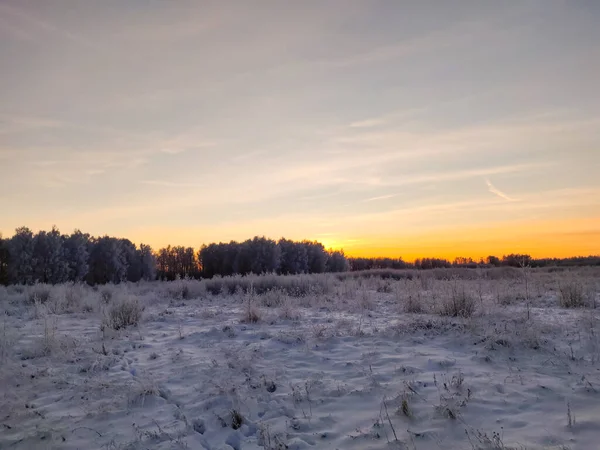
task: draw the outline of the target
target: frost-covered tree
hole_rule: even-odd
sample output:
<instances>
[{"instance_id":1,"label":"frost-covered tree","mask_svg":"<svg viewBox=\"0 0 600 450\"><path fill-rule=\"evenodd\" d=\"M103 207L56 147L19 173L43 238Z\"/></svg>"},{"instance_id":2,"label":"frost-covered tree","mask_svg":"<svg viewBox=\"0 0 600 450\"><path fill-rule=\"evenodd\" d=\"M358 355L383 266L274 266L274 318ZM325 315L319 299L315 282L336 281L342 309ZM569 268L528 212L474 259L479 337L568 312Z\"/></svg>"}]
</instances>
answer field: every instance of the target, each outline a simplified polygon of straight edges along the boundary
<instances>
[{"instance_id":1,"label":"frost-covered tree","mask_svg":"<svg viewBox=\"0 0 600 450\"><path fill-rule=\"evenodd\" d=\"M264 237L256 237L241 243L233 241L227 244L222 243L203 246L199 253L199 257L203 270L204 276L211 277L215 275L226 276L236 274L247 274L251 273L258 274L273 272L277 271L279 267L280 255L280 251L279 247L275 241Z\"/></svg>"},{"instance_id":2,"label":"frost-covered tree","mask_svg":"<svg viewBox=\"0 0 600 450\"><path fill-rule=\"evenodd\" d=\"M221 260L219 248L219 244L213 243L211 244L202 246L198 253L198 258L200 262L202 269L203 276L207 278L211 278L216 275L220 275L220 268Z\"/></svg>"},{"instance_id":3,"label":"frost-covered tree","mask_svg":"<svg viewBox=\"0 0 600 450\"><path fill-rule=\"evenodd\" d=\"M35 281L46 283L55 284L62 283L68 281L68 266L63 245L64 238L55 226L50 232L42 231L38 232L34 237L32 266L33 264L33 276Z\"/></svg>"},{"instance_id":4,"label":"frost-covered tree","mask_svg":"<svg viewBox=\"0 0 600 450\"><path fill-rule=\"evenodd\" d=\"M204 245L199 252L199 258L202 268L202 275L209 278L217 275L226 276L234 274L247 274L251 273L258 274L275 272L282 273L322 273L326 271L327 267L328 254L321 243L308 241L296 242L281 239L278 243L273 240L262 237L255 237L242 243L235 242Z\"/></svg>"},{"instance_id":5,"label":"frost-covered tree","mask_svg":"<svg viewBox=\"0 0 600 450\"><path fill-rule=\"evenodd\" d=\"M34 280L33 260L34 244L34 237L32 231L26 227L20 227L15 230L14 236L10 239L8 247L10 256L10 262L8 268L8 274L10 282L16 284L33 284Z\"/></svg>"},{"instance_id":6,"label":"frost-covered tree","mask_svg":"<svg viewBox=\"0 0 600 450\"><path fill-rule=\"evenodd\" d=\"M216 275L227 276L238 273L239 260L240 244L232 240L230 243L213 243L209 245L203 245L198 254L199 263L202 268L202 276L210 278Z\"/></svg>"},{"instance_id":7,"label":"frost-covered tree","mask_svg":"<svg viewBox=\"0 0 600 450\"><path fill-rule=\"evenodd\" d=\"M238 274L245 275L253 273L253 263L254 253L251 240L247 240L247 241L240 243L233 241L225 245L223 264L227 266L223 269L223 273L230 271L234 274ZM228 267L231 263L232 267Z\"/></svg>"},{"instance_id":8,"label":"frost-covered tree","mask_svg":"<svg viewBox=\"0 0 600 450\"><path fill-rule=\"evenodd\" d=\"M355 271L378 269L406 269L414 266L410 263L406 262L401 258L367 258L362 257L358 258L347 258L350 265L350 270Z\"/></svg>"},{"instance_id":9,"label":"frost-covered tree","mask_svg":"<svg viewBox=\"0 0 600 450\"><path fill-rule=\"evenodd\" d=\"M502 265L516 267L526 267L531 265L532 259L530 255L526 254L511 254L507 255L504 255L502 259Z\"/></svg>"},{"instance_id":10,"label":"frost-covered tree","mask_svg":"<svg viewBox=\"0 0 600 450\"><path fill-rule=\"evenodd\" d=\"M252 273L259 274L276 272L279 268L280 258L280 249L275 241L267 238L263 236L264 237L255 237L250 241L246 242L251 250L251 256L252 260L251 269Z\"/></svg>"},{"instance_id":11,"label":"frost-covered tree","mask_svg":"<svg viewBox=\"0 0 600 450\"><path fill-rule=\"evenodd\" d=\"M32 268L34 281L46 283L47 282L49 266L47 261L50 253L49 244L46 231L40 231L33 237L33 243Z\"/></svg>"},{"instance_id":12,"label":"frost-covered tree","mask_svg":"<svg viewBox=\"0 0 600 450\"><path fill-rule=\"evenodd\" d=\"M160 248L156 254L155 259L156 257L156 262L157 276L162 279L166 277L169 270L169 248Z\"/></svg>"},{"instance_id":13,"label":"frost-covered tree","mask_svg":"<svg viewBox=\"0 0 600 450\"><path fill-rule=\"evenodd\" d=\"M90 284L118 283L127 279L127 273L128 269L122 245L119 239L114 238L107 236L94 239L92 243L89 260L89 271L87 279Z\"/></svg>"},{"instance_id":14,"label":"frost-covered tree","mask_svg":"<svg viewBox=\"0 0 600 450\"><path fill-rule=\"evenodd\" d=\"M339 251L330 251L326 265L327 272L344 272L349 270L350 266L348 261L344 254L343 250Z\"/></svg>"},{"instance_id":15,"label":"frost-covered tree","mask_svg":"<svg viewBox=\"0 0 600 450\"><path fill-rule=\"evenodd\" d=\"M149 245L141 244L138 252L138 256L140 261L141 271L141 278L148 281L156 279L156 261L153 250Z\"/></svg>"},{"instance_id":16,"label":"frost-covered tree","mask_svg":"<svg viewBox=\"0 0 600 450\"><path fill-rule=\"evenodd\" d=\"M9 276L8 272L9 262L9 249L8 247L9 241L3 238L0 232L0 285L9 285Z\"/></svg>"},{"instance_id":17,"label":"frost-covered tree","mask_svg":"<svg viewBox=\"0 0 600 450\"><path fill-rule=\"evenodd\" d=\"M123 263L126 267L126 281L135 282L142 280L142 265L136 245L127 239L120 239L119 241L122 259Z\"/></svg>"},{"instance_id":18,"label":"frost-covered tree","mask_svg":"<svg viewBox=\"0 0 600 450\"><path fill-rule=\"evenodd\" d=\"M85 280L89 270L89 258L90 236L76 229L70 236L66 236L64 240L64 252L67 264L68 274L69 280L76 282L81 282Z\"/></svg>"},{"instance_id":19,"label":"frost-covered tree","mask_svg":"<svg viewBox=\"0 0 600 450\"><path fill-rule=\"evenodd\" d=\"M199 270L199 265L196 253L193 247L186 247L183 252L183 264L184 262L183 268L184 276L194 277L198 276Z\"/></svg>"},{"instance_id":20,"label":"frost-covered tree","mask_svg":"<svg viewBox=\"0 0 600 450\"><path fill-rule=\"evenodd\" d=\"M174 247L169 246L159 250L156 257L156 263L159 277L172 280L178 277L199 277L199 263L195 250L191 247L176 246Z\"/></svg>"},{"instance_id":21,"label":"frost-covered tree","mask_svg":"<svg viewBox=\"0 0 600 450\"><path fill-rule=\"evenodd\" d=\"M326 271L326 266L328 255L324 247L321 243L317 242L303 241L303 245L304 244L307 251L308 259L308 263L309 273L322 273Z\"/></svg>"},{"instance_id":22,"label":"frost-covered tree","mask_svg":"<svg viewBox=\"0 0 600 450\"><path fill-rule=\"evenodd\" d=\"M307 273L309 270L307 247L302 243L296 242L282 238L279 240L278 245L280 249L280 261L279 274L294 274Z\"/></svg>"},{"instance_id":23,"label":"frost-covered tree","mask_svg":"<svg viewBox=\"0 0 600 450\"><path fill-rule=\"evenodd\" d=\"M420 259L416 259L414 264L415 268L422 269L450 268L451 264L447 259L433 258L422 258Z\"/></svg>"}]
</instances>

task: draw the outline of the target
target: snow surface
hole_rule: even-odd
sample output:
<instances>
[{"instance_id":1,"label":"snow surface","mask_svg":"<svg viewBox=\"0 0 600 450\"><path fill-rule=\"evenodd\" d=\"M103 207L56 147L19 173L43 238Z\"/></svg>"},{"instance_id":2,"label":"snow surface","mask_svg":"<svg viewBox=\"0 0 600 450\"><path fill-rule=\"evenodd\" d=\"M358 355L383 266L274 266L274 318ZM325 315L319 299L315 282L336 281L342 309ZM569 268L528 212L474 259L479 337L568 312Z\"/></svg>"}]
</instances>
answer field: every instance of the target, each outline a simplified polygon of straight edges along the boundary
<instances>
[{"instance_id":1,"label":"snow surface","mask_svg":"<svg viewBox=\"0 0 600 450\"><path fill-rule=\"evenodd\" d=\"M268 307L260 296L199 294L197 299L173 299L160 283L112 287L116 291L140 298L145 308L140 326L118 331L101 331L100 294L86 288L99 305L86 312L51 314L41 305L25 307L5 290L1 308L6 312L0 328L0 449L229 449L595 449L600 448L600 309L560 309L554 289L539 285L529 308L522 299L503 306L496 299L501 281L485 281L484 291L474 282L462 282L473 292L479 291L476 314L470 318L442 317L429 308L427 314L405 314L404 303L417 284L387 281L388 289L378 289L383 280L360 282L342 281L331 294L299 299L284 297L282 306ZM449 282L437 282L422 288L422 299L432 309ZM262 318L258 323L242 323L250 303Z\"/></svg>"}]
</instances>

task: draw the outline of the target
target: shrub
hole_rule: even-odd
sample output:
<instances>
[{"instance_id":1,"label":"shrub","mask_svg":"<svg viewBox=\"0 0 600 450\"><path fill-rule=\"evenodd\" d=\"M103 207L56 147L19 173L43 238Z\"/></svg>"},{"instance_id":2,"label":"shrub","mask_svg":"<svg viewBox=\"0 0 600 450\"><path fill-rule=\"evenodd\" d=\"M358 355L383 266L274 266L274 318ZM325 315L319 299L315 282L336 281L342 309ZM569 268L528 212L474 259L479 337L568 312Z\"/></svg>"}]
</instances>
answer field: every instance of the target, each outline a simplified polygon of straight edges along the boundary
<instances>
[{"instance_id":1,"label":"shrub","mask_svg":"<svg viewBox=\"0 0 600 450\"><path fill-rule=\"evenodd\" d=\"M243 316L241 320L242 323L256 323L260 322L261 318L260 314L257 308L256 308L252 306L251 307L247 307L244 312Z\"/></svg>"},{"instance_id":2,"label":"shrub","mask_svg":"<svg viewBox=\"0 0 600 450\"><path fill-rule=\"evenodd\" d=\"M248 294L248 299L246 300L245 305L244 311L242 317L240 321L243 323L258 323L261 319L260 312L256 306L253 300L253 296Z\"/></svg>"},{"instance_id":3,"label":"shrub","mask_svg":"<svg viewBox=\"0 0 600 450\"><path fill-rule=\"evenodd\" d=\"M439 314L443 316L460 317L467 318L472 316L475 311L476 303L475 299L464 290L461 291L453 290L452 294L448 297L444 298L440 306Z\"/></svg>"},{"instance_id":4,"label":"shrub","mask_svg":"<svg viewBox=\"0 0 600 450\"><path fill-rule=\"evenodd\" d=\"M187 278L183 278L168 283L167 290L167 295L174 300L189 300L203 297L206 293L208 285L206 281L200 281ZM217 295L220 292L210 292Z\"/></svg>"},{"instance_id":5,"label":"shrub","mask_svg":"<svg viewBox=\"0 0 600 450\"><path fill-rule=\"evenodd\" d=\"M309 295L320 295L328 293L332 290L332 283L333 277L328 274L302 275L283 275L267 274L258 276L257 275L221 277L215 277L209 280L203 281L206 291L214 295L225 294L234 295L240 293L252 293L256 295L263 295L268 292L279 291L291 297L303 297Z\"/></svg>"},{"instance_id":6,"label":"shrub","mask_svg":"<svg viewBox=\"0 0 600 450\"><path fill-rule=\"evenodd\" d=\"M393 293L394 291L391 285L388 280L383 280L377 285L376 290L379 293Z\"/></svg>"},{"instance_id":7,"label":"shrub","mask_svg":"<svg viewBox=\"0 0 600 450\"><path fill-rule=\"evenodd\" d=\"M522 274L519 268L513 267L496 267L492 268L486 269L482 272L484 278L492 280L515 280L521 278Z\"/></svg>"},{"instance_id":8,"label":"shrub","mask_svg":"<svg viewBox=\"0 0 600 450\"><path fill-rule=\"evenodd\" d=\"M186 300L190 298L190 290L188 284L184 282L180 281L174 281L170 287L168 291L171 298L175 300Z\"/></svg>"},{"instance_id":9,"label":"shrub","mask_svg":"<svg viewBox=\"0 0 600 450\"><path fill-rule=\"evenodd\" d=\"M261 302L262 306L269 307L277 307L282 305L286 300L286 296L285 292L279 289L274 289L266 292L261 296Z\"/></svg>"},{"instance_id":10,"label":"shrub","mask_svg":"<svg viewBox=\"0 0 600 450\"><path fill-rule=\"evenodd\" d=\"M141 319L143 309L136 297L122 297L109 306L108 310L105 316L103 325L116 330L122 329L132 325L137 325Z\"/></svg>"},{"instance_id":11,"label":"shrub","mask_svg":"<svg viewBox=\"0 0 600 450\"><path fill-rule=\"evenodd\" d=\"M100 291L100 295L103 302L108 304L112 299L113 297L114 286L112 285L105 285Z\"/></svg>"},{"instance_id":12,"label":"shrub","mask_svg":"<svg viewBox=\"0 0 600 450\"><path fill-rule=\"evenodd\" d=\"M86 292L85 287L81 284L69 283L65 285L64 291L64 295L65 307L69 310L74 310L81 304L83 300L86 296Z\"/></svg>"},{"instance_id":13,"label":"shrub","mask_svg":"<svg viewBox=\"0 0 600 450\"><path fill-rule=\"evenodd\" d=\"M286 300L282 303L279 315L280 318L286 320L299 320L301 316L299 311L293 306L289 300Z\"/></svg>"},{"instance_id":14,"label":"shrub","mask_svg":"<svg viewBox=\"0 0 600 450\"><path fill-rule=\"evenodd\" d=\"M71 313L82 310L93 310L93 306L89 302L83 305L87 293L85 288L82 284L66 283L66 284L55 286L49 300L44 303L47 311L53 314L60 314Z\"/></svg>"},{"instance_id":15,"label":"shrub","mask_svg":"<svg viewBox=\"0 0 600 450\"><path fill-rule=\"evenodd\" d=\"M1 311L0 316L0 362L4 363L4 362L8 357L11 354L15 341L14 335L8 327L8 319L5 313Z\"/></svg>"},{"instance_id":16,"label":"shrub","mask_svg":"<svg viewBox=\"0 0 600 450\"><path fill-rule=\"evenodd\" d=\"M410 269L372 269L368 270L337 273L336 276L341 281L348 279L356 279L373 278L397 280L412 279L416 276L417 271Z\"/></svg>"},{"instance_id":17,"label":"shrub","mask_svg":"<svg viewBox=\"0 0 600 450\"><path fill-rule=\"evenodd\" d=\"M560 306L564 308L579 308L588 306L588 300L583 284L571 281L570 282L564 283L559 286L559 298Z\"/></svg>"},{"instance_id":18,"label":"shrub","mask_svg":"<svg viewBox=\"0 0 600 450\"><path fill-rule=\"evenodd\" d=\"M421 298L420 293L416 296L409 294L405 301L404 306L404 312L409 313L419 314L424 312L423 304Z\"/></svg>"},{"instance_id":19,"label":"shrub","mask_svg":"<svg viewBox=\"0 0 600 450\"><path fill-rule=\"evenodd\" d=\"M30 303L34 304L39 303L45 304L50 298L51 294L51 286L49 285L36 283L36 284L32 286L27 289L27 297Z\"/></svg>"}]
</instances>

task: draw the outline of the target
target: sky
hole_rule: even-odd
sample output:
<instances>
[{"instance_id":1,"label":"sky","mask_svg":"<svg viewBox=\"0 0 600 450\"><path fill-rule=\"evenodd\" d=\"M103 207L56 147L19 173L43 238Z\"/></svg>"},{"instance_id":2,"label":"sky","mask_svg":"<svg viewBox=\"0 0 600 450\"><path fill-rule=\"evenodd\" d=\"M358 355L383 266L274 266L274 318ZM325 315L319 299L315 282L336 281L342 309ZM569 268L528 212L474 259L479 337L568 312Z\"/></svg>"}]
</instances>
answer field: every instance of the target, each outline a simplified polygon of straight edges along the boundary
<instances>
[{"instance_id":1,"label":"sky","mask_svg":"<svg viewBox=\"0 0 600 450\"><path fill-rule=\"evenodd\" d=\"M540 257L600 254L600 3L594 0L452 1L309 0L298 2L267 1L65 0L0 0L0 230L6 238L20 225L36 230L58 226L63 233L78 229L96 235L114 235L158 247L247 239L255 235L317 240L354 256L439 257L500 255L518 251Z\"/></svg>"}]
</instances>

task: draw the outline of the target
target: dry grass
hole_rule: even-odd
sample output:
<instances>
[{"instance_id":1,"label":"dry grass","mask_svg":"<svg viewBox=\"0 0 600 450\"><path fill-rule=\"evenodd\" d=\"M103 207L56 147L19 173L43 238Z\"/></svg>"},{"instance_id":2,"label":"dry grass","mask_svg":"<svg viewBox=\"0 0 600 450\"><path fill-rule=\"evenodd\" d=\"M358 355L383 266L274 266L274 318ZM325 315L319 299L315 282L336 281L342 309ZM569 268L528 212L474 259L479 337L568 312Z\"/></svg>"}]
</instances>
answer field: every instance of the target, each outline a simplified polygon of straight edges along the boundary
<instances>
[{"instance_id":1,"label":"dry grass","mask_svg":"<svg viewBox=\"0 0 600 450\"><path fill-rule=\"evenodd\" d=\"M262 306L270 308L275 307L279 307L285 302L287 297L285 292L280 289L273 289L265 292L261 297L261 302Z\"/></svg>"},{"instance_id":2,"label":"dry grass","mask_svg":"<svg viewBox=\"0 0 600 450\"><path fill-rule=\"evenodd\" d=\"M254 324L260 322L262 318L260 311L256 305L255 298L254 300L254 295L250 294L245 301L244 309L240 321L241 323Z\"/></svg>"},{"instance_id":3,"label":"dry grass","mask_svg":"<svg viewBox=\"0 0 600 450\"><path fill-rule=\"evenodd\" d=\"M440 315L444 316L468 318L472 316L476 309L476 301L474 297L467 293L464 287L461 289L456 289L454 286L451 295L442 298L438 306L438 311Z\"/></svg>"},{"instance_id":4,"label":"dry grass","mask_svg":"<svg viewBox=\"0 0 600 450\"><path fill-rule=\"evenodd\" d=\"M142 318L143 309L137 297L131 296L122 296L111 303L105 312L102 326L115 330L119 330L131 326L137 326Z\"/></svg>"},{"instance_id":5,"label":"dry grass","mask_svg":"<svg viewBox=\"0 0 600 450\"><path fill-rule=\"evenodd\" d=\"M591 306L591 303L587 292L582 282L573 280L570 280L565 282L559 283L559 303L562 308L581 308Z\"/></svg>"},{"instance_id":6,"label":"dry grass","mask_svg":"<svg viewBox=\"0 0 600 450\"><path fill-rule=\"evenodd\" d=\"M421 297L420 291L417 295L409 294L404 303L404 312L409 313L420 314L425 312L422 295Z\"/></svg>"},{"instance_id":7,"label":"dry grass","mask_svg":"<svg viewBox=\"0 0 600 450\"><path fill-rule=\"evenodd\" d=\"M11 329L9 329L8 322L8 318L6 314L2 311L0 321L0 363L4 363L8 359L12 352L12 349L14 345L16 340Z\"/></svg>"},{"instance_id":8,"label":"dry grass","mask_svg":"<svg viewBox=\"0 0 600 450\"><path fill-rule=\"evenodd\" d=\"M27 287L26 293L29 303L33 304L38 303L44 304L50 299L51 295L52 286L44 284L37 283L32 286Z\"/></svg>"},{"instance_id":9,"label":"dry grass","mask_svg":"<svg viewBox=\"0 0 600 450\"><path fill-rule=\"evenodd\" d=\"M299 320L301 317L301 315L297 308L293 305L289 299L283 302L280 308L279 313L279 318L286 320Z\"/></svg>"},{"instance_id":10,"label":"dry grass","mask_svg":"<svg viewBox=\"0 0 600 450\"><path fill-rule=\"evenodd\" d=\"M285 275L267 274L256 276L258 275L222 277L215 277L201 282L204 286L207 292L216 295L232 295L240 293L246 294L251 292L256 295L263 295L271 291L280 291L291 297L302 297L310 295L320 295L332 292L336 278L330 274L298 275Z\"/></svg>"}]
</instances>

